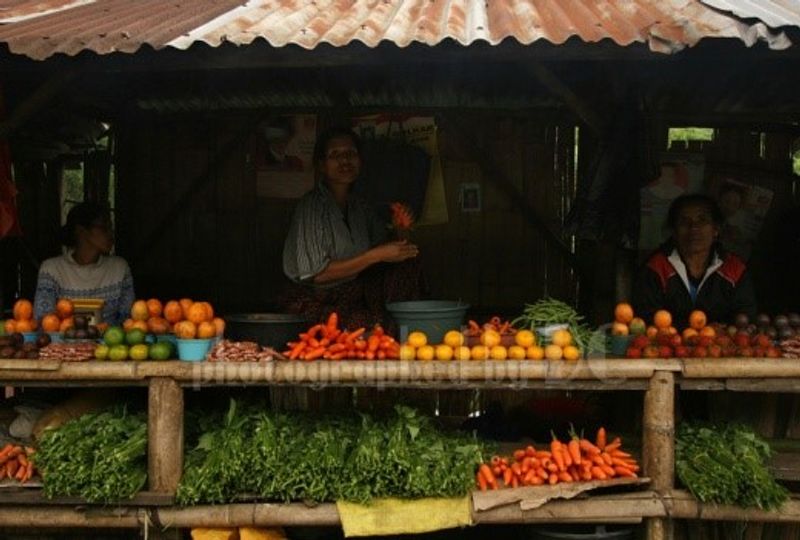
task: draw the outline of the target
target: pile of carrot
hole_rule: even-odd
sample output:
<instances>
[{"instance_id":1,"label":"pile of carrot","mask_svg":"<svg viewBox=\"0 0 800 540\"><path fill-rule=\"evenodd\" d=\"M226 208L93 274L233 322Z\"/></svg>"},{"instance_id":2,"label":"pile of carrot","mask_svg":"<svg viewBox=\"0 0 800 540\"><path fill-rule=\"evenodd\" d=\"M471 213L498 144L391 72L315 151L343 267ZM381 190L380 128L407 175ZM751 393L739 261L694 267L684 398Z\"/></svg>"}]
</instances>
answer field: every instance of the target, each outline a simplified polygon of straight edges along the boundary
<instances>
[{"instance_id":1,"label":"pile of carrot","mask_svg":"<svg viewBox=\"0 0 800 540\"><path fill-rule=\"evenodd\" d=\"M622 444L619 436L607 444L605 428L600 427L594 442L574 435L567 443L563 442L554 437L549 446L549 450L538 450L532 446L516 450L510 458L495 456L491 458L490 463L481 464L476 475L477 485L482 491L504 487L532 486L548 484L553 485L558 483L603 480L620 477L636 478L640 468L635 459L621 448Z\"/></svg>"},{"instance_id":2,"label":"pile of carrot","mask_svg":"<svg viewBox=\"0 0 800 540\"><path fill-rule=\"evenodd\" d=\"M282 353L291 360L319 360L364 359L368 360L399 359L399 352L400 346L394 338L386 333L380 325L376 325L370 334L366 337L366 329L362 327L350 332L339 328L339 320L337 312L333 312L329 316L325 324L316 324L303 333L299 334L299 340L287 343L288 349Z\"/></svg>"},{"instance_id":3,"label":"pile of carrot","mask_svg":"<svg viewBox=\"0 0 800 540\"><path fill-rule=\"evenodd\" d=\"M8 443L0 451L0 480L6 478L15 479L19 482L24 484L33 476L34 466L29 457L35 452L32 448L15 445Z\"/></svg>"},{"instance_id":4,"label":"pile of carrot","mask_svg":"<svg viewBox=\"0 0 800 540\"><path fill-rule=\"evenodd\" d=\"M510 321L504 321L498 316L494 316L482 325L480 325L474 320L468 320L468 326L464 333L467 336L475 337L487 330L493 330L499 333L501 336L506 335L514 335L517 331L512 325Z\"/></svg>"}]
</instances>

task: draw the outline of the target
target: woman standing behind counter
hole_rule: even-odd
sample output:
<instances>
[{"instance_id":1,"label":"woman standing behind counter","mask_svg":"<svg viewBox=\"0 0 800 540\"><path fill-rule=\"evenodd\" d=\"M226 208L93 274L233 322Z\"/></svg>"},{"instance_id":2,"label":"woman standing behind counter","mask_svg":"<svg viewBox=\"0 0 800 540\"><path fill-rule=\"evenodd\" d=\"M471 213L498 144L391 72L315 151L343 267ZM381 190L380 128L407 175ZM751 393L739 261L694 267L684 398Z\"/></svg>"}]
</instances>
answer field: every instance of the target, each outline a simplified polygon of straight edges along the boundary
<instances>
[{"instance_id":1,"label":"woman standing behind counter","mask_svg":"<svg viewBox=\"0 0 800 540\"><path fill-rule=\"evenodd\" d=\"M110 255L114 240L109 211L106 207L85 201L72 208L61 231L61 243L68 248L65 254L45 260L40 267L34 302L34 314L37 319L56 311L56 304L59 298L95 298L104 300L102 314L103 322L113 325L121 324L128 316L135 297L132 276L127 262L121 257Z\"/></svg>"},{"instance_id":2,"label":"woman standing behind counter","mask_svg":"<svg viewBox=\"0 0 800 540\"><path fill-rule=\"evenodd\" d=\"M283 251L283 267L285 275L294 283L281 302L286 311L304 315L314 321L321 320L332 311L337 311L342 322L351 327L370 326L383 320L386 302L419 298L420 267L408 260L418 256L418 246L406 241L386 241L386 228L366 201L349 193L361 170L361 146L359 138L348 128L334 128L318 136L314 151L314 161L318 179L315 188L301 199L294 213Z\"/></svg>"}]
</instances>

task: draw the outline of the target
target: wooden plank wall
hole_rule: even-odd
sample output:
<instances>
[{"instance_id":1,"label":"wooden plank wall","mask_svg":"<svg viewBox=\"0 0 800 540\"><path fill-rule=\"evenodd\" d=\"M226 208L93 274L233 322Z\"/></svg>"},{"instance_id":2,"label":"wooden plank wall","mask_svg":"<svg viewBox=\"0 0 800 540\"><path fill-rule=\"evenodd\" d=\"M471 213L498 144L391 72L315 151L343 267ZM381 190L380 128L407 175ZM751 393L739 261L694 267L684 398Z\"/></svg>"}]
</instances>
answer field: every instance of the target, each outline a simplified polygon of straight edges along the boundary
<instances>
[{"instance_id":1,"label":"wooden plank wall","mask_svg":"<svg viewBox=\"0 0 800 540\"><path fill-rule=\"evenodd\" d=\"M179 116L140 114L119 128L118 147L119 209L118 252L130 258L139 296L208 298L225 312L269 310L285 284L281 266L282 247L295 201L256 198L252 140L229 156L220 174L203 187L151 246L142 245L195 177L204 172L215 149L245 124L248 117L235 115ZM576 279L539 232L529 225L507 197L497 190L469 156L464 156L446 132L441 132L440 143L450 221L445 224L418 228L413 238L421 247L426 275L434 298L462 299L487 311L518 313L523 302L535 300L545 294L572 299ZM553 230L559 231L575 184L572 169L572 126L545 126L523 118L499 117L487 124L485 117L472 123L486 150L494 153L515 185ZM482 186L483 212L461 213L457 199L461 182L477 182Z\"/></svg>"}]
</instances>

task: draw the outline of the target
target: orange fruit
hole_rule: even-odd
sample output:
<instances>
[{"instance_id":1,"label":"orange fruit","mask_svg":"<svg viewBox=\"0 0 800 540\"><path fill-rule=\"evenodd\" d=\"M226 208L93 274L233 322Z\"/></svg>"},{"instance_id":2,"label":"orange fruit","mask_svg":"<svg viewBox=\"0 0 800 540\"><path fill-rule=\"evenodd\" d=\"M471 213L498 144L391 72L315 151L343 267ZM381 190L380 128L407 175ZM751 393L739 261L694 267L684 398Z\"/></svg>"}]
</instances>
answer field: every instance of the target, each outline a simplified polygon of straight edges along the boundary
<instances>
[{"instance_id":1,"label":"orange fruit","mask_svg":"<svg viewBox=\"0 0 800 540\"><path fill-rule=\"evenodd\" d=\"M42 318L41 325L42 329L46 332L58 332L61 322L57 315L53 314L47 314Z\"/></svg>"},{"instance_id":2,"label":"orange fruit","mask_svg":"<svg viewBox=\"0 0 800 540\"><path fill-rule=\"evenodd\" d=\"M203 302L195 302L189 307L186 319L196 324L198 324L211 320L207 317L208 313L206 307Z\"/></svg>"},{"instance_id":3,"label":"orange fruit","mask_svg":"<svg viewBox=\"0 0 800 540\"><path fill-rule=\"evenodd\" d=\"M33 311L33 307L30 301L25 299L20 299L15 302L13 308L13 316L17 321L28 320L32 319Z\"/></svg>"},{"instance_id":4,"label":"orange fruit","mask_svg":"<svg viewBox=\"0 0 800 540\"><path fill-rule=\"evenodd\" d=\"M163 306L159 299L151 298L146 301L146 304L148 311L150 318L161 317L163 310Z\"/></svg>"},{"instance_id":5,"label":"orange fruit","mask_svg":"<svg viewBox=\"0 0 800 540\"><path fill-rule=\"evenodd\" d=\"M672 324L672 317L669 311L665 310L658 310L654 315L654 320L653 318L654 325L658 328L669 328Z\"/></svg>"},{"instance_id":6,"label":"orange fruit","mask_svg":"<svg viewBox=\"0 0 800 540\"><path fill-rule=\"evenodd\" d=\"M16 320L16 332L20 332L22 333L29 332L33 332L34 328L30 319Z\"/></svg>"},{"instance_id":7,"label":"orange fruit","mask_svg":"<svg viewBox=\"0 0 800 540\"><path fill-rule=\"evenodd\" d=\"M416 352L415 348L408 345L401 345L399 353L399 360L415 360L416 356Z\"/></svg>"},{"instance_id":8,"label":"orange fruit","mask_svg":"<svg viewBox=\"0 0 800 540\"><path fill-rule=\"evenodd\" d=\"M133 304L131 308L130 314L132 319L137 320L146 321L150 316L147 304L147 302L143 300L136 300Z\"/></svg>"},{"instance_id":9,"label":"orange fruit","mask_svg":"<svg viewBox=\"0 0 800 540\"><path fill-rule=\"evenodd\" d=\"M508 356L508 352L506 347L501 345L496 345L491 347L489 351L489 355L492 360L506 360Z\"/></svg>"},{"instance_id":10,"label":"orange fruit","mask_svg":"<svg viewBox=\"0 0 800 540\"><path fill-rule=\"evenodd\" d=\"M483 332L480 336L480 343L490 349L501 344L501 336L497 331L489 329Z\"/></svg>"},{"instance_id":11,"label":"orange fruit","mask_svg":"<svg viewBox=\"0 0 800 540\"><path fill-rule=\"evenodd\" d=\"M56 313L61 320L68 318L72 316L74 312L74 307L73 302L65 298L61 298L63 299L59 299L56 305Z\"/></svg>"},{"instance_id":12,"label":"orange fruit","mask_svg":"<svg viewBox=\"0 0 800 540\"><path fill-rule=\"evenodd\" d=\"M540 360L544 358L544 350L542 347L534 345L526 348L526 358L532 360Z\"/></svg>"},{"instance_id":13,"label":"orange fruit","mask_svg":"<svg viewBox=\"0 0 800 540\"><path fill-rule=\"evenodd\" d=\"M4 324L4 330L6 334L11 334L16 332L16 321L13 319L7 319Z\"/></svg>"},{"instance_id":14,"label":"orange fruit","mask_svg":"<svg viewBox=\"0 0 800 540\"><path fill-rule=\"evenodd\" d=\"M476 345L471 348L471 356L472 360L487 360L489 355L489 350L485 346L481 345Z\"/></svg>"},{"instance_id":15,"label":"orange fruit","mask_svg":"<svg viewBox=\"0 0 800 540\"><path fill-rule=\"evenodd\" d=\"M134 320L131 325L131 329L139 329L146 333L149 332L147 321L143 320Z\"/></svg>"},{"instance_id":16,"label":"orange fruit","mask_svg":"<svg viewBox=\"0 0 800 540\"><path fill-rule=\"evenodd\" d=\"M417 360L424 361L429 361L434 360L435 356L435 348L431 345L425 345L416 349L416 356Z\"/></svg>"},{"instance_id":17,"label":"orange fruit","mask_svg":"<svg viewBox=\"0 0 800 540\"><path fill-rule=\"evenodd\" d=\"M702 336L712 337L712 338L716 336L716 332L713 327L709 326L706 326L699 330L699 335Z\"/></svg>"},{"instance_id":18,"label":"orange fruit","mask_svg":"<svg viewBox=\"0 0 800 540\"><path fill-rule=\"evenodd\" d=\"M148 331L154 334L166 334L169 330L169 322L165 319L161 317L152 317L147 321Z\"/></svg>"},{"instance_id":19,"label":"orange fruit","mask_svg":"<svg viewBox=\"0 0 800 540\"><path fill-rule=\"evenodd\" d=\"M630 334L628 325L622 322L616 321L612 324L611 334L617 336L626 336Z\"/></svg>"},{"instance_id":20,"label":"orange fruit","mask_svg":"<svg viewBox=\"0 0 800 540\"><path fill-rule=\"evenodd\" d=\"M525 359L526 355L526 348L522 346L518 345L513 345L508 348L508 358L514 360L521 360Z\"/></svg>"},{"instance_id":21,"label":"orange fruit","mask_svg":"<svg viewBox=\"0 0 800 540\"><path fill-rule=\"evenodd\" d=\"M454 359L459 360L471 360L471 349L464 345L454 348Z\"/></svg>"},{"instance_id":22,"label":"orange fruit","mask_svg":"<svg viewBox=\"0 0 800 540\"><path fill-rule=\"evenodd\" d=\"M187 298L183 298L179 300L179 303L181 307L184 319L188 319L188 315L189 309L192 305L194 303L192 299Z\"/></svg>"},{"instance_id":23,"label":"orange fruit","mask_svg":"<svg viewBox=\"0 0 800 540\"><path fill-rule=\"evenodd\" d=\"M213 338L216 334L216 329L213 323L206 321L202 321L197 327L197 338L202 339L206 339Z\"/></svg>"},{"instance_id":24,"label":"orange fruit","mask_svg":"<svg viewBox=\"0 0 800 540\"><path fill-rule=\"evenodd\" d=\"M125 331L127 331L133 328L133 326L134 320L131 318L129 318L124 321L122 326Z\"/></svg>"},{"instance_id":25,"label":"orange fruit","mask_svg":"<svg viewBox=\"0 0 800 540\"><path fill-rule=\"evenodd\" d=\"M73 317L68 317L60 321L59 331L63 333L64 332L68 329L74 326L74 321Z\"/></svg>"},{"instance_id":26,"label":"orange fruit","mask_svg":"<svg viewBox=\"0 0 800 540\"><path fill-rule=\"evenodd\" d=\"M206 312L206 319L207 321L211 321L214 317L215 313L211 303L207 302L208 301L204 301L199 303L205 308Z\"/></svg>"},{"instance_id":27,"label":"orange fruit","mask_svg":"<svg viewBox=\"0 0 800 540\"><path fill-rule=\"evenodd\" d=\"M170 300L165 304L163 311L164 316L166 320L173 324L178 322L183 319L183 312L180 303L174 300Z\"/></svg>"},{"instance_id":28,"label":"orange fruit","mask_svg":"<svg viewBox=\"0 0 800 540\"><path fill-rule=\"evenodd\" d=\"M225 322L222 318L218 317L214 317L211 322L214 324L216 331L216 335L221 337L224 333L225 327Z\"/></svg>"},{"instance_id":29,"label":"orange fruit","mask_svg":"<svg viewBox=\"0 0 800 540\"><path fill-rule=\"evenodd\" d=\"M705 313L700 310L695 310L690 313L689 320L689 326L695 330L699 330L706 326L707 322L707 318Z\"/></svg>"},{"instance_id":30,"label":"orange fruit","mask_svg":"<svg viewBox=\"0 0 800 540\"><path fill-rule=\"evenodd\" d=\"M580 350L576 347L571 345L563 348L563 359L570 361L577 361L580 357Z\"/></svg>"},{"instance_id":31,"label":"orange fruit","mask_svg":"<svg viewBox=\"0 0 800 540\"><path fill-rule=\"evenodd\" d=\"M560 360L563 356L563 350L560 346L553 344L546 346L544 350L544 356L549 360Z\"/></svg>"},{"instance_id":32,"label":"orange fruit","mask_svg":"<svg viewBox=\"0 0 800 540\"><path fill-rule=\"evenodd\" d=\"M691 328L686 328L682 333L682 338L684 342L687 342L690 338L698 335L698 331L696 329L689 327Z\"/></svg>"},{"instance_id":33,"label":"orange fruit","mask_svg":"<svg viewBox=\"0 0 800 540\"><path fill-rule=\"evenodd\" d=\"M652 326L648 326L650 327L647 327L645 335L649 338L654 338L658 335L659 331L657 327Z\"/></svg>"},{"instance_id":34,"label":"orange fruit","mask_svg":"<svg viewBox=\"0 0 800 540\"><path fill-rule=\"evenodd\" d=\"M618 304L615 308L615 320L620 323L627 324L631 322L634 317L634 312L632 306L629 304L624 302Z\"/></svg>"},{"instance_id":35,"label":"orange fruit","mask_svg":"<svg viewBox=\"0 0 800 540\"><path fill-rule=\"evenodd\" d=\"M195 339L197 332L196 325L192 322L187 320L183 320L176 324L174 330L176 336L181 339Z\"/></svg>"},{"instance_id":36,"label":"orange fruit","mask_svg":"<svg viewBox=\"0 0 800 540\"><path fill-rule=\"evenodd\" d=\"M563 329L559 329L552 333L551 340L552 344L561 348L570 345L572 342L572 336L569 330ZM545 352L545 356L547 357L547 352Z\"/></svg>"}]
</instances>

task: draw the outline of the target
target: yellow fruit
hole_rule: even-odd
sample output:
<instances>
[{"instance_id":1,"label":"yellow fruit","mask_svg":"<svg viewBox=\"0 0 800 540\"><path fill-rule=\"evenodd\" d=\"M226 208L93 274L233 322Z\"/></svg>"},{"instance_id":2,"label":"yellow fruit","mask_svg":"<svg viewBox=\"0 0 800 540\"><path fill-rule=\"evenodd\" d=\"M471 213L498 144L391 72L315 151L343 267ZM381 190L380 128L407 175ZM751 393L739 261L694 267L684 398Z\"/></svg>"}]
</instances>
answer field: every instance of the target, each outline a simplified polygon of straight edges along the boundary
<instances>
[{"instance_id":1,"label":"yellow fruit","mask_svg":"<svg viewBox=\"0 0 800 540\"><path fill-rule=\"evenodd\" d=\"M532 360L540 360L544 358L544 349L539 346L531 346L526 349L526 358Z\"/></svg>"},{"instance_id":2,"label":"yellow fruit","mask_svg":"<svg viewBox=\"0 0 800 540\"><path fill-rule=\"evenodd\" d=\"M417 360L428 361L433 360L435 356L435 350L433 346L428 345L424 345L417 348L416 352L416 356Z\"/></svg>"},{"instance_id":3,"label":"yellow fruit","mask_svg":"<svg viewBox=\"0 0 800 540\"><path fill-rule=\"evenodd\" d=\"M523 347L518 345L514 345L508 348L508 359L519 360L525 359L526 355L526 349Z\"/></svg>"},{"instance_id":4,"label":"yellow fruit","mask_svg":"<svg viewBox=\"0 0 800 540\"><path fill-rule=\"evenodd\" d=\"M454 354L453 348L449 345L445 344L441 344L436 346L435 351L435 355L437 360L448 361L452 359Z\"/></svg>"},{"instance_id":5,"label":"yellow fruit","mask_svg":"<svg viewBox=\"0 0 800 540\"><path fill-rule=\"evenodd\" d=\"M571 345L563 348L563 357L565 360L572 361L578 360L580 358L581 354L580 350L576 347Z\"/></svg>"},{"instance_id":6,"label":"yellow fruit","mask_svg":"<svg viewBox=\"0 0 800 540\"><path fill-rule=\"evenodd\" d=\"M416 356L416 352L415 348L409 345L403 345L400 347L399 356L400 360L414 360Z\"/></svg>"},{"instance_id":7,"label":"yellow fruit","mask_svg":"<svg viewBox=\"0 0 800 540\"><path fill-rule=\"evenodd\" d=\"M459 331L455 330L451 330L446 333L443 340L445 345L455 348L464 345L465 339L464 335Z\"/></svg>"},{"instance_id":8,"label":"yellow fruit","mask_svg":"<svg viewBox=\"0 0 800 540\"><path fill-rule=\"evenodd\" d=\"M521 347L527 348L531 346L536 345L536 339L535 335L532 331L528 330L519 330L515 335L515 343Z\"/></svg>"},{"instance_id":9,"label":"yellow fruit","mask_svg":"<svg viewBox=\"0 0 800 540\"><path fill-rule=\"evenodd\" d=\"M563 351L561 346L554 344L552 344L545 347L544 354L545 358L552 360L560 360L563 355Z\"/></svg>"},{"instance_id":10,"label":"yellow fruit","mask_svg":"<svg viewBox=\"0 0 800 540\"><path fill-rule=\"evenodd\" d=\"M472 360L486 360L488 357L488 351L486 347L482 345L476 345L471 348L471 356Z\"/></svg>"},{"instance_id":11,"label":"yellow fruit","mask_svg":"<svg viewBox=\"0 0 800 540\"><path fill-rule=\"evenodd\" d=\"M469 347L461 346L454 349L454 359L459 360L471 360L471 351Z\"/></svg>"},{"instance_id":12,"label":"yellow fruit","mask_svg":"<svg viewBox=\"0 0 800 540\"><path fill-rule=\"evenodd\" d=\"M564 329L560 329L552 333L551 340L552 344L562 348L572 344L572 336L569 331Z\"/></svg>"},{"instance_id":13,"label":"yellow fruit","mask_svg":"<svg viewBox=\"0 0 800 540\"><path fill-rule=\"evenodd\" d=\"M407 344L413 347L418 348L426 346L428 342L426 334L420 331L414 331L409 334L407 340Z\"/></svg>"},{"instance_id":14,"label":"yellow fruit","mask_svg":"<svg viewBox=\"0 0 800 540\"><path fill-rule=\"evenodd\" d=\"M493 330L486 330L481 334L480 339L481 344L485 346L490 348L501 344L501 336L497 331Z\"/></svg>"},{"instance_id":15,"label":"yellow fruit","mask_svg":"<svg viewBox=\"0 0 800 540\"><path fill-rule=\"evenodd\" d=\"M490 358L493 360L504 360L508 357L508 352L506 347L498 345L491 347L490 352Z\"/></svg>"}]
</instances>

